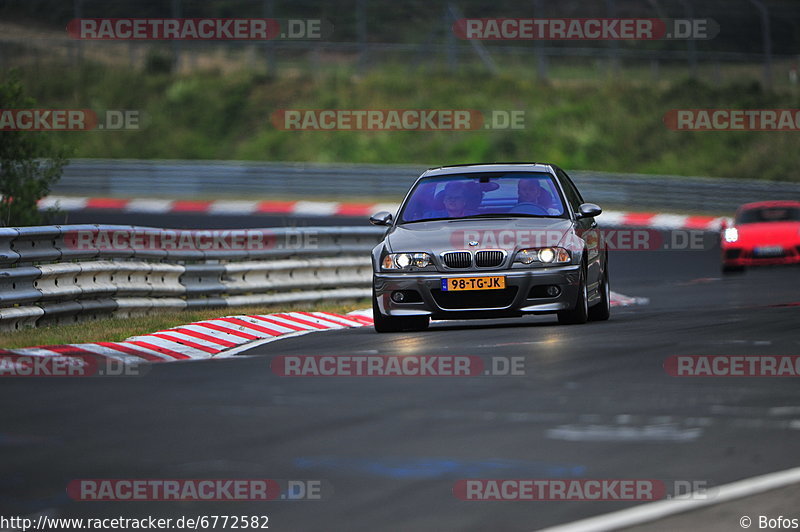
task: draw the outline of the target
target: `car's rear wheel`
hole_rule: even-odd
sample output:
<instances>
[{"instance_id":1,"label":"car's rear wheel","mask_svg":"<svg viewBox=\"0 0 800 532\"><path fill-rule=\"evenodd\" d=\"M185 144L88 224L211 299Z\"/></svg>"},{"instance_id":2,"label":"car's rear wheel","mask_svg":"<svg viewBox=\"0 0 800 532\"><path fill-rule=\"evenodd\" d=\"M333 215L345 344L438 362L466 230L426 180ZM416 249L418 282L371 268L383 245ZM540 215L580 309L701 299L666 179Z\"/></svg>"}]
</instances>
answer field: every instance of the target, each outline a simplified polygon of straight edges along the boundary
<instances>
[{"instance_id":1,"label":"car's rear wheel","mask_svg":"<svg viewBox=\"0 0 800 532\"><path fill-rule=\"evenodd\" d=\"M588 318L588 299L585 267L581 269L578 291L578 296L574 308L570 310L560 311L557 313L559 324L582 324L587 322Z\"/></svg>"},{"instance_id":2,"label":"car's rear wheel","mask_svg":"<svg viewBox=\"0 0 800 532\"><path fill-rule=\"evenodd\" d=\"M386 333L406 331L417 331L427 329L429 325L429 318L425 316L396 317L383 315L380 311L377 304L377 299L373 291L373 323L375 331L379 333Z\"/></svg>"},{"instance_id":3,"label":"car's rear wheel","mask_svg":"<svg viewBox=\"0 0 800 532\"><path fill-rule=\"evenodd\" d=\"M606 264L601 282L601 286L599 290L601 297L600 302L588 309L588 321L604 321L609 319L611 306L610 303L610 287L609 280L608 265Z\"/></svg>"}]
</instances>

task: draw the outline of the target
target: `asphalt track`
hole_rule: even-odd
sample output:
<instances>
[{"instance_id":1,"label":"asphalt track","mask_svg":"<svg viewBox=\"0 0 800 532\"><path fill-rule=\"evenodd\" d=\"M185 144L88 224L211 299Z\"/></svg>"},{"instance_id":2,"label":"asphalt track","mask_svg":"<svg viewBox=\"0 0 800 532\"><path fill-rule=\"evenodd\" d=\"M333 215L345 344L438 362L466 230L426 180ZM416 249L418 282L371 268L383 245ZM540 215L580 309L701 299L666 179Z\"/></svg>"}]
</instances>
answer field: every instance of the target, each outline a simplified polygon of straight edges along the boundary
<instances>
[{"instance_id":1,"label":"asphalt track","mask_svg":"<svg viewBox=\"0 0 800 532\"><path fill-rule=\"evenodd\" d=\"M560 327L549 317L436 324L427 332L378 335L368 328L323 332L268 343L235 358L154 366L142 377L91 379L6 379L0 386L1 465L0 515L125 516L269 515L270 530L509 530L531 530L618 510L636 502L464 502L452 496L453 483L463 478L564 478L689 480L716 485L799 465L800 388L793 378L675 378L661 368L666 356L684 354L800 354L800 291L797 268L772 268L720 279L717 248L703 251L620 251L611 254L612 289L626 295L650 298L650 305L615 309L610 322ZM75 478L248 478L325 479L332 490L323 501L225 502L73 502L65 495L65 485ZM434 354L524 357L526 375L435 378L285 378L271 373L270 361L275 355ZM716 525L739 531L738 513L713 513ZM138 224L162 225L162 219L134 221ZM784 516L796 511L796 502L783 510Z\"/></svg>"}]
</instances>

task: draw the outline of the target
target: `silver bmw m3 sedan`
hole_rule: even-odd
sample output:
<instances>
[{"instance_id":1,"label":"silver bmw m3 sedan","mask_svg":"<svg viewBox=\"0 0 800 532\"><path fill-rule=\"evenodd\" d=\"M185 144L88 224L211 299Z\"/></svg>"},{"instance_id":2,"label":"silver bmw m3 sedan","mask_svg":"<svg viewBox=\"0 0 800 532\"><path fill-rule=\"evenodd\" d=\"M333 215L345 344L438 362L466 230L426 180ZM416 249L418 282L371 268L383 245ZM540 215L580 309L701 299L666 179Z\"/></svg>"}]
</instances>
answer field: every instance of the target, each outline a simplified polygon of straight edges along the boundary
<instances>
[{"instance_id":1,"label":"silver bmw m3 sedan","mask_svg":"<svg viewBox=\"0 0 800 532\"><path fill-rule=\"evenodd\" d=\"M370 218L371 224L389 227L383 239L372 251L374 330L381 332L426 329L431 319L479 319L555 313L560 323L577 324L592 320L607 320L610 315L610 296L607 252L602 245L595 219L602 211L596 204L586 203L568 175L555 165L534 163L453 165L430 169L419 177L409 191L396 214L381 211Z\"/></svg>"}]
</instances>

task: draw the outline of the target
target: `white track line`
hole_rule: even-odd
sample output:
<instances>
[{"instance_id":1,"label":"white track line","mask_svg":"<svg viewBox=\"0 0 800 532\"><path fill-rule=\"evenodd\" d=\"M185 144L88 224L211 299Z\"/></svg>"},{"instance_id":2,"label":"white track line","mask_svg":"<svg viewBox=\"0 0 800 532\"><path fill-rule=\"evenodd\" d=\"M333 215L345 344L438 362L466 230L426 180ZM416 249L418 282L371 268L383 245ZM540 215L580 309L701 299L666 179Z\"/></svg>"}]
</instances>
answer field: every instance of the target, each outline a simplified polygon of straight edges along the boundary
<instances>
[{"instance_id":1,"label":"white track line","mask_svg":"<svg viewBox=\"0 0 800 532\"><path fill-rule=\"evenodd\" d=\"M678 514L683 513L776 489L800 482L800 467L793 468L737 481L716 488L716 496L705 498L705 494L693 493L685 497L644 504L630 508L541 530L545 532L559 532L608 531L630 527L654 521Z\"/></svg>"}]
</instances>

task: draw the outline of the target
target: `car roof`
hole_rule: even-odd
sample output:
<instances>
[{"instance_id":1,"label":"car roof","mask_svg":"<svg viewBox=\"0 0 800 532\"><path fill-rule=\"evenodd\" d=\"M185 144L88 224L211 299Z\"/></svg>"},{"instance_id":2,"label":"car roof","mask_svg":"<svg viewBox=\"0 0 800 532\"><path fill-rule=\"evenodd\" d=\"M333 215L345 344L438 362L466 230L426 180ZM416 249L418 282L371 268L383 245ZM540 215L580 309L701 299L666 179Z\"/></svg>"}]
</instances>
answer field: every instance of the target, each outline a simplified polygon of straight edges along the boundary
<instances>
[{"instance_id":1,"label":"car roof","mask_svg":"<svg viewBox=\"0 0 800 532\"><path fill-rule=\"evenodd\" d=\"M800 201L786 200L775 200L769 201L753 202L741 205L737 211L742 211L756 208L773 207L800 207Z\"/></svg>"},{"instance_id":2,"label":"car roof","mask_svg":"<svg viewBox=\"0 0 800 532\"><path fill-rule=\"evenodd\" d=\"M523 171L553 173L553 166L545 163L522 162L520 163L483 163L454 165L431 168L424 172L421 177L440 176L454 174L492 172L506 172Z\"/></svg>"}]
</instances>

